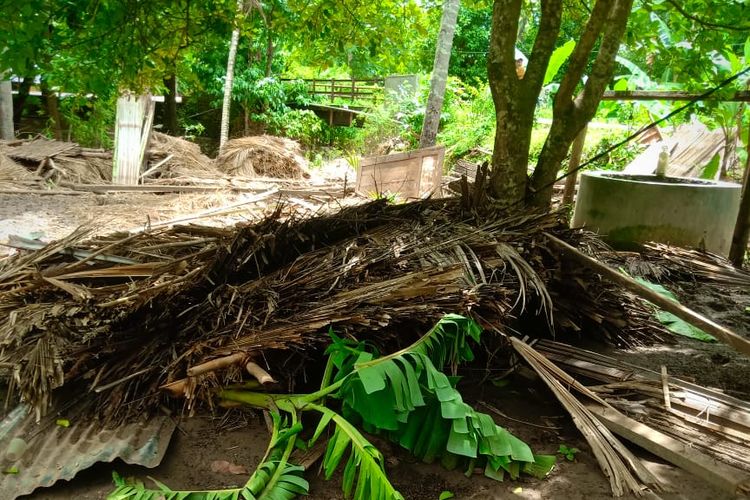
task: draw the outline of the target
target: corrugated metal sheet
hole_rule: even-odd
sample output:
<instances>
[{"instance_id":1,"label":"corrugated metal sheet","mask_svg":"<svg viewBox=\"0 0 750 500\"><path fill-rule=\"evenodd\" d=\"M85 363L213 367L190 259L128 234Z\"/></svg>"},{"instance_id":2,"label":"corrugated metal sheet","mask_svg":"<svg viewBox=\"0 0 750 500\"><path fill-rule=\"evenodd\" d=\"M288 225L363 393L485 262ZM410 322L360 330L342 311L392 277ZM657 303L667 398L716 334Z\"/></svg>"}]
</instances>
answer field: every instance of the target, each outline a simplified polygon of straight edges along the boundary
<instances>
[{"instance_id":1,"label":"corrugated metal sheet","mask_svg":"<svg viewBox=\"0 0 750 500\"><path fill-rule=\"evenodd\" d=\"M76 474L98 462L110 462L120 457L125 463L154 467L160 463L165 453L175 427L174 421L167 417L155 417L143 423L128 424L112 430L100 430L96 423L88 420L79 422L71 421L69 427L57 425L55 419L47 419L38 425L25 406L18 406L0 424L0 464L4 472L13 467L17 469L17 473L3 473L0 477L0 495L3 500L9 500L33 492L36 488L49 486L60 480L71 480Z\"/></svg>"}]
</instances>

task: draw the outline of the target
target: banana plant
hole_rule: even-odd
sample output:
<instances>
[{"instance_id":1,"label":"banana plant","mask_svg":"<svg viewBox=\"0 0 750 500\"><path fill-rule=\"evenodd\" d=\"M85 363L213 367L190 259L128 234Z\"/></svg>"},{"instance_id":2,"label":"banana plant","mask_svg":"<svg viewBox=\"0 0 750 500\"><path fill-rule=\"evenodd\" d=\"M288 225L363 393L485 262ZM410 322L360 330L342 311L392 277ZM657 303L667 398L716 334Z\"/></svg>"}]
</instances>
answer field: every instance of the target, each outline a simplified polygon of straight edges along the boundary
<instances>
[{"instance_id":1,"label":"banana plant","mask_svg":"<svg viewBox=\"0 0 750 500\"><path fill-rule=\"evenodd\" d=\"M316 413L319 419L312 436L303 446L313 446L330 428L332 432L322 461L324 474L328 480L344 462L342 488L345 497L357 500L393 500L404 498L390 482L385 472L383 456L367 439L360 430L380 435L400 445L425 462L439 461L447 468L463 467L468 476L478 467L483 467L485 476L502 481L506 475L515 480L523 472L543 479L555 465L555 456L534 455L528 445L494 422L489 415L478 412L464 402L456 386L458 377L446 375L443 370L448 369L455 373L457 366L474 358L470 342L479 343L482 328L472 320L458 315L448 315L412 345L390 355L380 356L369 344L339 337L330 331L332 342L326 352L328 357L320 389L312 394L290 395L237 390L221 390L219 398L271 411L274 416L274 431L266 458L245 487L238 490L224 490L228 496L166 496L163 489L149 496L142 487L135 490L133 485L118 486L117 500L136 498L196 499L200 498L285 499L306 492L307 484L301 476L302 469L288 462L296 441L300 445L300 413Z\"/></svg>"}]
</instances>

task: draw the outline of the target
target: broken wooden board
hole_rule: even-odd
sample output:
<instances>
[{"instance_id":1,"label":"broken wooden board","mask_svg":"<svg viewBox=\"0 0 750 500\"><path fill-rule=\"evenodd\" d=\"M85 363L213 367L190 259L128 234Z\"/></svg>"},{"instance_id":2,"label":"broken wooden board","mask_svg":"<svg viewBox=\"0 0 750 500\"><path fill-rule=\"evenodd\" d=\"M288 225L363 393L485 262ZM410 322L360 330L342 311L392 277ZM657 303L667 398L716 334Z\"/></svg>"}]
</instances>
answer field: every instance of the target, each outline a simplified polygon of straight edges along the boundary
<instances>
[{"instance_id":1,"label":"broken wooden board","mask_svg":"<svg viewBox=\"0 0 750 500\"><path fill-rule=\"evenodd\" d=\"M626 416L613 408L607 408L594 404L590 404L586 407L611 431L667 461L707 481L721 489L734 495L747 495L750 491L750 474L721 462L667 435Z\"/></svg>"},{"instance_id":2,"label":"broken wooden board","mask_svg":"<svg viewBox=\"0 0 750 500\"><path fill-rule=\"evenodd\" d=\"M587 386L609 404L641 423L732 467L750 474L750 403L716 390L705 387L671 376L664 377L660 372L622 362L614 358L565 344L548 340L541 340L535 346L540 353L568 373L581 375L604 385ZM665 403L665 398L669 399L669 409Z\"/></svg>"},{"instance_id":3,"label":"broken wooden board","mask_svg":"<svg viewBox=\"0 0 750 500\"><path fill-rule=\"evenodd\" d=\"M416 199L439 195L442 178L442 172L445 150L444 146L437 146L403 153L362 158L357 174L356 193L368 197L389 195L399 195L407 199Z\"/></svg>"}]
</instances>

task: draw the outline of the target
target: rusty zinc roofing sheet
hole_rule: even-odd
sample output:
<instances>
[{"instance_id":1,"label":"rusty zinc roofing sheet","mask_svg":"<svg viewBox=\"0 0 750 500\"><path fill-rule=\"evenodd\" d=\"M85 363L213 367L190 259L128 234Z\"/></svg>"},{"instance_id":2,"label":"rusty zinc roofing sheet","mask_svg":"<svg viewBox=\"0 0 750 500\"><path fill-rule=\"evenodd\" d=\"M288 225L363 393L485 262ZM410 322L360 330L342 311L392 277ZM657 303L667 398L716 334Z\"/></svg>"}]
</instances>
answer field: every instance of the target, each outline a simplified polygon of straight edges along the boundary
<instances>
[{"instance_id":1,"label":"rusty zinc roofing sheet","mask_svg":"<svg viewBox=\"0 0 750 500\"><path fill-rule=\"evenodd\" d=\"M98 462L110 462L119 457L126 463L154 467L160 463L165 453L175 427L174 422L168 417L163 416L152 418L146 422L123 425L116 429L102 430L91 420L70 421L67 428L64 421L59 423L53 418L37 423L33 412L29 412L26 406L20 404L0 422L0 465L4 473L0 475L0 492L3 500L10 500L32 492L37 488L50 486L59 480L70 480L79 472Z\"/></svg>"}]
</instances>

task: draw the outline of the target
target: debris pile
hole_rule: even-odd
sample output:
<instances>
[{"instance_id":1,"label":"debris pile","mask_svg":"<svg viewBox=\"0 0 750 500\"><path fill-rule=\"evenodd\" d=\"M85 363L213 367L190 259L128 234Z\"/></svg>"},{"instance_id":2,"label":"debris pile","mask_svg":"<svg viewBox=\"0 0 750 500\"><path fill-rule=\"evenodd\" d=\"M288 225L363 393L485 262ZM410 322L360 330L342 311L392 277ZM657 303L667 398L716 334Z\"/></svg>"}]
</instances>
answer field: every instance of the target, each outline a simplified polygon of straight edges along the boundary
<instances>
[{"instance_id":1,"label":"debris pile","mask_svg":"<svg viewBox=\"0 0 750 500\"><path fill-rule=\"evenodd\" d=\"M12 372L10 391L32 405L41 416L48 408L52 391L62 386L83 392L104 419L120 421L153 411L159 404L171 401L159 388L169 384L170 391L187 397L188 406L216 384L236 382L242 378L242 361L254 360L276 375L290 354L275 356L280 350L304 351L323 341L328 327L393 348L413 331L423 331L446 312L467 313L495 331L505 331L526 317L544 316L558 335L597 324L595 332L620 345L655 341L664 330L648 316L649 310L639 300L604 282L595 283L587 269L563 270L557 251L548 249L542 231L549 231L585 247L591 236L566 229L554 214L484 219L480 224L461 216L458 200L432 200L395 206L379 202L348 208L331 216L281 219L279 211L262 222L227 228L182 226L133 234L117 234L88 240L85 228L49 246L0 261L0 362ZM196 370L206 362L226 368L221 370Z\"/></svg>"}]
</instances>

